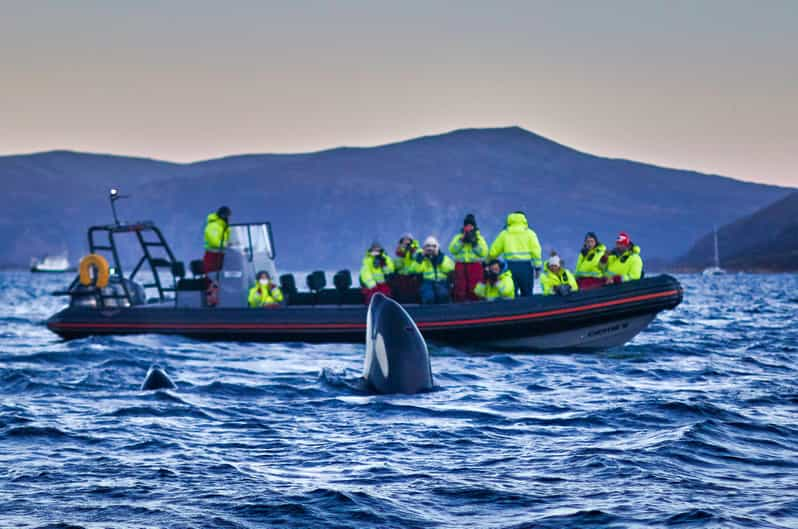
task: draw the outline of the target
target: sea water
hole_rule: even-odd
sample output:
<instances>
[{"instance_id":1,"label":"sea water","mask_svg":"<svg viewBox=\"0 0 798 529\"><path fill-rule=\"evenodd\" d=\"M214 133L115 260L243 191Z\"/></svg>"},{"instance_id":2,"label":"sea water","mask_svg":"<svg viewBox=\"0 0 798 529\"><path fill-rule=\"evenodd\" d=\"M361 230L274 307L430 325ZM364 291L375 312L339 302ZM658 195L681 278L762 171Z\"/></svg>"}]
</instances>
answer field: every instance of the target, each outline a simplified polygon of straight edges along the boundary
<instances>
[{"instance_id":1,"label":"sea water","mask_svg":"<svg viewBox=\"0 0 798 529\"><path fill-rule=\"evenodd\" d=\"M42 322L65 303L48 292L64 287L71 277L0 273L0 527L82 527L86 528L435 527L567 527L798 527L798 275L681 276L686 299L676 310L665 312L627 346L596 353L527 354L463 352L455 348L431 346L436 391L415 396L374 396L364 392L359 381L365 348L361 345L208 343L168 336L98 337L65 342L49 332ZM150 365L158 363L176 382L177 390L144 393L138 389Z\"/></svg>"}]
</instances>

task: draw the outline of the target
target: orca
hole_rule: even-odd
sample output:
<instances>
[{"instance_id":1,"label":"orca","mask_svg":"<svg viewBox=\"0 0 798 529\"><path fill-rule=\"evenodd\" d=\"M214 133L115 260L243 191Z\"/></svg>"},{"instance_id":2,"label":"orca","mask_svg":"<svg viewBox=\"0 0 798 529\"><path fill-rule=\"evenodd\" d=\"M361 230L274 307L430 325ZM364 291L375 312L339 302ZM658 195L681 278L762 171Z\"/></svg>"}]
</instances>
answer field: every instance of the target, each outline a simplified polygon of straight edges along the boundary
<instances>
[{"instance_id":1,"label":"orca","mask_svg":"<svg viewBox=\"0 0 798 529\"><path fill-rule=\"evenodd\" d=\"M363 375L371 389L382 394L398 393L411 394L428 391L434 387L431 366L427 344L413 320L400 304L380 293L376 293L371 299L367 312L366 346Z\"/></svg>"},{"instance_id":2,"label":"orca","mask_svg":"<svg viewBox=\"0 0 798 529\"><path fill-rule=\"evenodd\" d=\"M174 389L177 387L168 376L163 369L156 365L150 367L141 386L141 391L165 389Z\"/></svg>"}]
</instances>

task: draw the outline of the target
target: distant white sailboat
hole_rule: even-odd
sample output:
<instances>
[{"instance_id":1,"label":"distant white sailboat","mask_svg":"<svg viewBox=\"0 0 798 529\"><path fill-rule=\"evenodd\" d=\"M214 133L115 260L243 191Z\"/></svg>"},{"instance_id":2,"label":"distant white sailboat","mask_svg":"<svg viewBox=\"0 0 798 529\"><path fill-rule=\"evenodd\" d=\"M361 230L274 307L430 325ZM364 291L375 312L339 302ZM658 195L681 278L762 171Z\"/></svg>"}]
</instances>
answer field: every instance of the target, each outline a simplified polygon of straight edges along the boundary
<instances>
[{"instance_id":1,"label":"distant white sailboat","mask_svg":"<svg viewBox=\"0 0 798 529\"><path fill-rule=\"evenodd\" d=\"M51 256L47 255L42 259L33 258L31 264L31 272L56 273L66 272L70 271L70 264L67 257L65 255L57 256Z\"/></svg>"},{"instance_id":2,"label":"distant white sailboat","mask_svg":"<svg viewBox=\"0 0 798 529\"><path fill-rule=\"evenodd\" d=\"M719 257L718 242L717 229L713 227L714 235L714 266L706 268L703 272L703 276L709 276L722 275L726 273L725 270L720 267Z\"/></svg>"}]
</instances>

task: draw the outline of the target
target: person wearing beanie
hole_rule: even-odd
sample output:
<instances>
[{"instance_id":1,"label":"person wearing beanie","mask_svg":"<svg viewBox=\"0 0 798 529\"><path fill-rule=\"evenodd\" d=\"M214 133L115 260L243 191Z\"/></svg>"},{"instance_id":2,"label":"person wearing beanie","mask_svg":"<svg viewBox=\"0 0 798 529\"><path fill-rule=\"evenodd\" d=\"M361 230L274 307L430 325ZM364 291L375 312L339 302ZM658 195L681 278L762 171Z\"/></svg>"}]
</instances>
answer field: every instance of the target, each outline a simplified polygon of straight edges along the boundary
<instances>
[{"instance_id":1,"label":"person wearing beanie","mask_svg":"<svg viewBox=\"0 0 798 529\"><path fill-rule=\"evenodd\" d=\"M555 253L553 253L546 263L544 272L541 276L541 284L544 295L566 295L572 292L578 291L579 287L573 274L564 267L561 258Z\"/></svg>"},{"instance_id":2,"label":"person wearing beanie","mask_svg":"<svg viewBox=\"0 0 798 529\"><path fill-rule=\"evenodd\" d=\"M256 276L257 282L249 291L248 300L249 307L254 308L270 308L277 307L283 300L283 294L279 287L273 283L267 271L259 271Z\"/></svg>"},{"instance_id":3,"label":"person wearing beanie","mask_svg":"<svg viewBox=\"0 0 798 529\"><path fill-rule=\"evenodd\" d=\"M391 296L391 291L388 281L389 275L394 272L394 265L392 260L385 252L381 244L375 241L369 247L363 260L359 276L361 288L364 298L365 305L368 305L372 297L375 293L380 292L387 296Z\"/></svg>"},{"instance_id":4,"label":"person wearing beanie","mask_svg":"<svg viewBox=\"0 0 798 529\"><path fill-rule=\"evenodd\" d=\"M507 264L512 273L516 287L521 296L531 296L533 292L535 272L541 265L541 247L536 233L529 228L527 219L523 212L517 211L508 215L505 229L499 234L490 247L489 255L490 259L502 258Z\"/></svg>"},{"instance_id":5,"label":"person wearing beanie","mask_svg":"<svg viewBox=\"0 0 798 529\"><path fill-rule=\"evenodd\" d=\"M474 292L474 288L483 279L483 270L482 261L487 258L488 250L487 243L477 227L475 216L469 213L464 220L462 229L454 235L449 245L449 250L455 262L453 297L453 301L459 302L479 299Z\"/></svg>"},{"instance_id":6,"label":"person wearing beanie","mask_svg":"<svg viewBox=\"0 0 798 529\"><path fill-rule=\"evenodd\" d=\"M577 262L574 274L580 289L586 290L603 286L605 283L601 261L606 252L606 246L600 243L597 235L593 232L588 232L585 237L583 246L577 258Z\"/></svg>"},{"instance_id":7,"label":"person wearing beanie","mask_svg":"<svg viewBox=\"0 0 798 529\"><path fill-rule=\"evenodd\" d=\"M605 256L606 260L605 279L606 284L618 283L642 279L644 274L643 267L643 261L640 255L640 247L633 243L627 232L620 232L616 240L616 245L614 249Z\"/></svg>"},{"instance_id":8,"label":"person wearing beanie","mask_svg":"<svg viewBox=\"0 0 798 529\"><path fill-rule=\"evenodd\" d=\"M422 304L446 303L450 301L449 285L451 273L454 269L454 263L449 257L442 253L437 239L430 235L424 242L422 251L416 255L416 264L414 270L421 275L420 295Z\"/></svg>"},{"instance_id":9,"label":"person wearing beanie","mask_svg":"<svg viewBox=\"0 0 798 529\"><path fill-rule=\"evenodd\" d=\"M483 299L488 301L505 300L510 300L515 298L515 286L512 278L512 274L505 263L497 259L493 259L484 266L483 277L474 288L474 292L478 299Z\"/></svg>"},{"instance_id":10,"label":"person wearing beanie","mask_svg":"<svg viewBox=\"0 0 798 529\"><path fill-rule=\"evenodd\" d=\"M404 233L400 238L395 252L395 256L393 260L395 271L391 281L391 289L396 300L400 303L419 303L420 276L416 273L414 269L416 262L415 257L421 250L418 242L411 233Z\"/></svg>"},{"instance_id":11,"label":"person wearing beanie","mask_svg":"<svg viewBox=\"0 0 798 529\"><path fill-rule=\"evenodd\" d=\"M222 206L217 211L212 213L207 216L204 232L204 242L205 254L203 260L206 274L221 270L223 265L223 261L224 251L227 246L229 237L229 227L228 223L231 212L230 208L226 206Z\"/></svg>"}]
</instances>

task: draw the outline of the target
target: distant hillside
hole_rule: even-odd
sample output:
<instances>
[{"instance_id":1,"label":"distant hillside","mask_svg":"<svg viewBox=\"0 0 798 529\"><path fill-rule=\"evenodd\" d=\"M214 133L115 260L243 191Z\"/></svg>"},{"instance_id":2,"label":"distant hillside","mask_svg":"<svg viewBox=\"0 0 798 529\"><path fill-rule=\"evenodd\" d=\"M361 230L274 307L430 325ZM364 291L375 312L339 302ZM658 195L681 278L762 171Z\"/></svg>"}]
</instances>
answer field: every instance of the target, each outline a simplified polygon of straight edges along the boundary
<instances>
[{"instance_id":1,"label":"distant hillside","mask_svg":"<svg viewBox=\"0 0 798 529\"><path fill-rule=\"evenodd\" d=\"M719 254L722 267L728 270L739 271L798 271L798 192L795 192L756 212L718 229ZM712 264L714 260L714 247L713 234L710 233L701 238L688 253L675 263L675 267L686 270L700 270Z\"/></svg>"},{"instance_id":2,"label":"distant hillside","mask_svg":"<svg viewBox=\"0 0 798 529\"><path fill-rule=\"evenodd\" d=\"M490 240L499 232L509 211L524 210L540 237L546 252L556 247L572 265L585 232L591 230L610 243L617 231L627 229L649 258L669 261L681 254L715 222L720 226L782 197L791 190L721 177L584 154L519 128L469 129L372 148L342 148L307 154L238 156L189 164L173 164L151 160L62 152L0 158L0 173L11 201L0 213L0 232L6 247L0 264L26 265L31 256L68 248L74 259L85 253L85 229L89 224L109 222L110 215L105 196L107 188L117 185L134 198L118 203L124 219L153 219L162 226L179 256L186 260L201 256L204 215L225 203L233 208L234 221L273 220L280 267L296 269L355 267L369 242L375 238L392 248L401 232L412 231L418 238L435 233L446 245L467 212L474 212L484 233Z\"/></svg>"}]
</instances>

